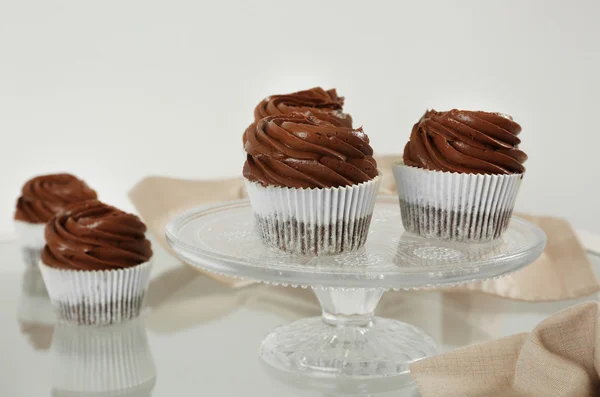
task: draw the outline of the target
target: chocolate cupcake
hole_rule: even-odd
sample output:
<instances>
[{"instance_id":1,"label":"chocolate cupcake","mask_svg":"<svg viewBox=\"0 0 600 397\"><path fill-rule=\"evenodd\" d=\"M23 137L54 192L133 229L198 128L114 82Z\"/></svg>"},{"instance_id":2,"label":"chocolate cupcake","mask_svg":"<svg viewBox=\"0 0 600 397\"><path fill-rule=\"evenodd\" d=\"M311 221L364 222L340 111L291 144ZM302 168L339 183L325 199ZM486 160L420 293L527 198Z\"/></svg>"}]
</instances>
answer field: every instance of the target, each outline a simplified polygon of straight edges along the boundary
<instances>
[{"instance_id":1,"label":"chocolate cupcake","mask_svg":"<svg viewBox=\"0 0 600 397\"><path fill-rule=\"evenodd\" d=\"M428 111L413 127L410 139L405 148L403 160L394 164L394 170L404 226L407 231L426 237L470 242L487 241L499 238L507 228L513 211L516 197L525 169L523 165L528 156L519 149L521 127L508 116L496 113L458 110L454 109L446 112Z\"/></svg>"},{"instance_id":2,"label":"chocolate cupcake","mask_svg":"<svg viewBox=\"0 0 600 397\"><path fill-rule=\"evenodd\" d=\"M40 267L49 295L60 319L72 324L97 325L114 324L137 317L140 313L149 281L152 251L150 242L145 237L146 227L137 216L129 214L95 200L91 200L72 205L56 216L47 224L45 232L46 245L41 256Z\"/></svg>"},{"instance_id":3,"label":"chocolate cupcake","mask_svg":"<svg viewBox=\"0 0 600 397\"><path fill-rule=\"evenodd\" d=\"M17 207L14 217L16 230L24 261L28 265L36 268L39 261L44 244L44 229L47 222L69 205L76 202L97 198L96 192L90 188L85 182L70 174L51 174L36 177L26 182L22 189L21 195L17 201Z\"/></svg>"},{"instance_id":4,"label":"chocolate cupcake","mask_svg":"<svg viewBox=\"0 0 600 397\"><path fill-rule=\"evenodd\" d=\"M350 115L343 113L344 97L338 96L335 89L325 90L320 87L316 87L310 89L289 94L277 95L273 95L266 98L257 105L254 112L255 123L268 116L279 116L294 113L299 113L310 116L316 117L321 120L326 121L334 125L351 128L352 126L352 119Z\"/></svg>"},{"instance_id":5,"label":"chocolate cupcake","mask_svg":"<svg viewBox=\"0 0 600 397\"><path fill-rule=\"evenodd\" d=\"M243 173L259 233L263 241L268 245L290 253L302 255L316 255L335 254L360 248L366 241L380 179L368 137L362 130L336 126L312 116L291 114L280 116L269 116L250 126L245 132L244 139L247 158Z\"/></svg>"}]
</instances>

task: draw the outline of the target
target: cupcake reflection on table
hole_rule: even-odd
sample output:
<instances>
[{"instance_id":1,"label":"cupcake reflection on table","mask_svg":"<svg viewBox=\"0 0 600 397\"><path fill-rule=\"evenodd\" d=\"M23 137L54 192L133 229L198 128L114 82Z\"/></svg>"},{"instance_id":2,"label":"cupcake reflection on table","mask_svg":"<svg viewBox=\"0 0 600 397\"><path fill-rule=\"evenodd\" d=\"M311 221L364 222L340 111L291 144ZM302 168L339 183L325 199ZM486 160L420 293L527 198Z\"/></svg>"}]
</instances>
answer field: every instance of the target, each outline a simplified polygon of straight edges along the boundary
<instances>
[{"instance_id":1,"label":"cupcake reflection on table","mask_svg":"<svg viewBox=\"0 0 600 397\"><path fill-rule=\"evenodd\" d=\"M58 324L52 342L51 357L52 397L100 397L150 397L156 382L156 368L142 319L138 318L124 323L101 327L84 327L67 324Z\"/></svg>"},{"instance_id":2,"label":"cupcake reflection on table","mask_svg":"<svg viewBox=\"0 0 600 397\"><path fill-rule=\"evenodd\" d=\"M49 348L54 330L56 319L42 276L38 268L30 267L23 272L21 293L18 301L17 310L17 318L20 328L21 334L26 337L29 344L36 350L45 350Z\"/></svg>"},{"instance_id":3,"label":"cupcake reflection on table","mask_svg":"<svg viewBox=\"0 0 600 397\"><path fill-rule=\"evenodd\" d=\"M490 241L501 237L508 226L525 169L523 165L528 156L519 149L521 127L509 116L497 113L455 110L445 112L427 111L413 127L409 141L405 147L403 160L396 163L393 170L396 180L404 228L408 231L425 237L470 242Z\"/></svg>"},{"instance_id":4,"label":"cupcake reflection on table","mask_svg":"<svg viewBox=\"0 0 600 397\"><path fill-rule=\"evenodd\" d=\"M46 242L39 265L51 300L60 320L67 323L89 325L104 325L120 323L139 316L142 307L150 276L152 251L150 242L145 237L146 227L138 217L124 212L96 200L89 200L84 202L74 204L54 217L47 225L45 231Z\"/></svg>"}]
</instances>

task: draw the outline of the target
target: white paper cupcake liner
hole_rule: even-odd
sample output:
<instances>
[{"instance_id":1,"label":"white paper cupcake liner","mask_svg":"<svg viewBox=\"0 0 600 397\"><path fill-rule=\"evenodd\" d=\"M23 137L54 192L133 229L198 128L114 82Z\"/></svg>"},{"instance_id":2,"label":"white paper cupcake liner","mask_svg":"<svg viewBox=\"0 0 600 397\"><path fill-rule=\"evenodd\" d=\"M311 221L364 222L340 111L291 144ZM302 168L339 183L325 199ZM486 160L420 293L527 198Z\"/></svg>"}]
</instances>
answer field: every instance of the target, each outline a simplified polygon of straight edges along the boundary
<instances>
[{"instance_id":1,"label":"white paper cupcake liner","mask_svg":"<svg viewBox=\"0 0 600 397\"><path fill-rule=\"evenodd\" d=\"M299 189L269 186L265 187L258 183L245 181L248 194L255 217L257 230L262 240L269 246L298 255L329 255L347 251L356 250L365 244L380 182L379 176L370 181L347 187L312 189Z\"/></svg>"},{"instance_id":2,"label":"white paper cupcake liner","mask_svg":"<svg viewBox=\"0 0 600 397\"><path fill-rule=\"evenodd\" d=\"M26 266L36 268L41 256L42 251L45 245L44 233L46 224L44 223L32 223L16 220L15 221L15 226L18 242L23 260Z\"/></svg>"},{"instance_id":3,"label":"white paper cupcake liner","mask_svg":"<svg viewBox=\"0 0 600 397\"><path fill-rule=\"evenodd\" d=\"M406 230L424 237L469 242L483 242L499 238L507 228L511 217L522 178L522 174L502 175L468 174L433 171L404 165L401 161L393 165L400 205L403 225Z\"/></svg>"},{"instance_id":4,"label":"white paper cupcake liner","mask_svg":"<svg viewBox=\"0 0 600 397\"><path fill-rule=\"evenodd\" d=\"M52 373L53 395L58 396L90 395L101 396L150 395L155 382L156 370L143 323L140 318L126 323L104 327L92 327L61 324L56 327L52 343Z\"/></svg>"},{"instance_id":5,"label":"white paper cupcake liner","mask_svg":"<svg viewBox=\"0 0 600 397\"><path fill-rule=\"evenodd\" d=\"M136 266L124 269L95 271L57 269L47 266L41 260L39 265L51 300L59 320L72 324L87 325L104 325L117 324L138 317L141 311L149 281L152 266L150 261Z\"/></svg>"}]
</instances>

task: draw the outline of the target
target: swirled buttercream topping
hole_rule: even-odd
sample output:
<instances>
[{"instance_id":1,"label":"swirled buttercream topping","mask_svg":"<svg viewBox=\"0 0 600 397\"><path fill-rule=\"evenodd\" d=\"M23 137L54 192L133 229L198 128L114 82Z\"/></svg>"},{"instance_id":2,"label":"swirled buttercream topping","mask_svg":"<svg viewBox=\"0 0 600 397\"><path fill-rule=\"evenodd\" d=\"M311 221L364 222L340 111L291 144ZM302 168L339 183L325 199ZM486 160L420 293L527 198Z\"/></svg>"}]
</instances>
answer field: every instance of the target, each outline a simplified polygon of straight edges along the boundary
<instances>
[{"instance_id":1,"label":"swirled buttercream topping","mask_svg":"<svg viewBox=\"0 0 600 397\"><path fill-rule=\"evenodd\" d=\"M42 254L42 261L45 265L56 268L75 270L110 270L128 268L148 261L152 255L151 243L145 238L146 226L136 215L126 213L96 200L90 200L72 205L52 219L47 225L45 231L46 245Z\"/></svg>"},{"instance_id":2,"label":"swirled buttercream topping","mask_svg":"<svg viewBox=\"0 0 600 397\"><path fill-rule=\"evenodd\" d=\"M369 144L369 138L362 130L336 126L312 116L300 114L291 114L280 116L271 116L251 125L245 132L244 139L247 158L243 173L248 180L258 182L265 186L278 186L294 188L321 188L347 186L369 181L378 175L376 162L373 158L373 150Z\"/></svg>"},{"instance_id":3,"label":"swirled buttercream topping","mask_svg":"<svg viewBox=\"0 0 600 397\"><path fill-rule=\"evenodd\" d=\"M466 173L497 174L505 174L524 173L525 169L523 164L527 159L527 155L522 151L518 149L520 142L518 135L521 131L521 126L512 120L509 116L479 111L467 111L455 109L447 112L427 111L423 116L413 127L409 141L405 147L403 159L406 165L432 170Z\"/></svg>"}]
</instances>

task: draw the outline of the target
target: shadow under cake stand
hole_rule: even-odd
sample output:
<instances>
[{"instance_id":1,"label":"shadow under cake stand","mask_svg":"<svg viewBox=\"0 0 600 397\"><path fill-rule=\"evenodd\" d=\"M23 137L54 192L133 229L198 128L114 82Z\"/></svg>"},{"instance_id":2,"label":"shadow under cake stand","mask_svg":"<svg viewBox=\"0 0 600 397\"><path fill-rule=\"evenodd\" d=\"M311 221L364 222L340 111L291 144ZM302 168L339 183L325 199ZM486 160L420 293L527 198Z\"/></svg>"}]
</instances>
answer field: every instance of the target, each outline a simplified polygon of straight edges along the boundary
<instances>
[{"instance_id":1,"label":"shadow under cake stand","mask_svg":"<svg viewBox=\"0 0 600 397\"><path fill-rule=\"evenodd\" d=\"M313 289L322 307L322 316L304 319L276 328L262 341L260 354L267 363L280 370L321 377L354 377L370 378L407 374L410 363L438 353L436 341L415 326L400 321L374 316L374 311L384 292L390 289L413 289L449 286L504 276L530 264L543 252L547 236L537 226L515 217L503 237L490 243L473 244L426 239L405 232L402 225L397 197L382 197L377 199L367 243L361 250L334 256L295 256L264 246L254 230L254 217L248 200L223 203L190 210L172 220L166 227L166 239L176 254L189 264L210 272L273 284Z\"/></svg>"}]
</instances>

